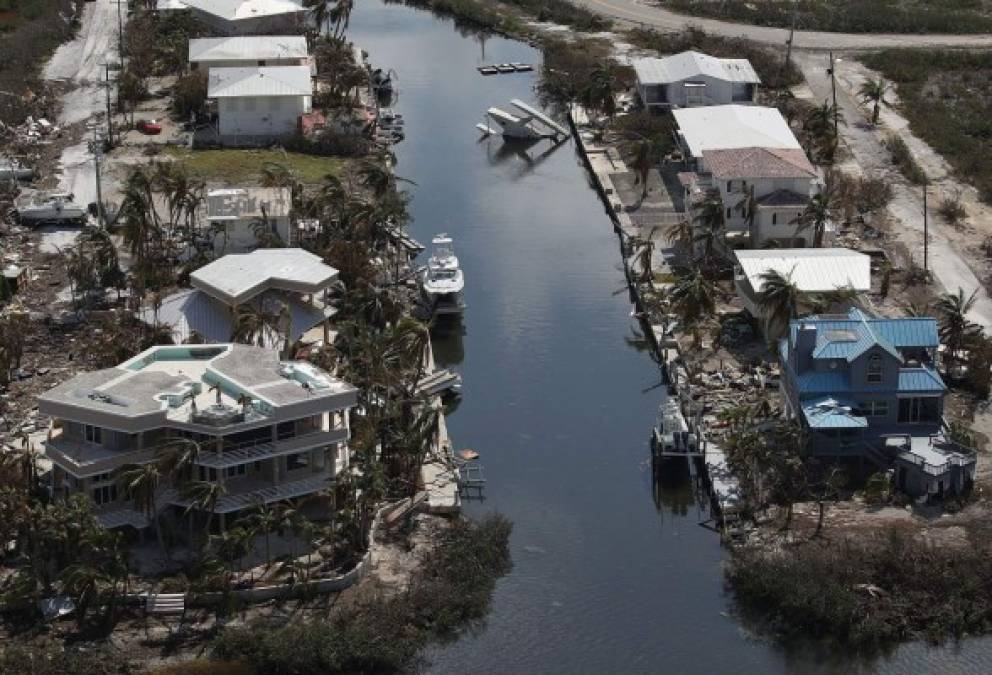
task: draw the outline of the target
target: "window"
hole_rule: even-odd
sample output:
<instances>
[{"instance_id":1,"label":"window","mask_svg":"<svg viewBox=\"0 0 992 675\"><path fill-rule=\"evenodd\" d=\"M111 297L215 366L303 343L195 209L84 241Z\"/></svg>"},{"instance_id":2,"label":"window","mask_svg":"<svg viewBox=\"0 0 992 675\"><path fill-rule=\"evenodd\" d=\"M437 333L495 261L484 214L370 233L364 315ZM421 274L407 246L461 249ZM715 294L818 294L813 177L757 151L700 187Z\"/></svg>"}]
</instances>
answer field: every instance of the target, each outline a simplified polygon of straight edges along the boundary
<instances>
[{"instance_id":1,"label":"window","mask_svg":"<svg viewBox=\"0 0 992 675\"><path fill-rule=\"evenodd\" d=\"M898 421L901 423L911 424L926 423L935 423L939 421L940 415L940 397L919 397L917 398L904 398L899 401L899 410Z\"/></svg>"},{"instance_id":2,"label":"window","mask_svg":"<svg viewBox=\"0 0 992 675\"><path fill-rule=\"evenodd\" d=\"M204 481L208 480L211 481L217 481L217 470L214 468L208 468L203 466L199 466L199 480Z\"/></svg>"},{"instance_id":3,"label":"window","mask_svg":"<svg viewBox=\"0 0 992 675\"><path fill-rule=\"evenodd\" d=\"M732 191L732 181L727 180L727 191L728 193Z\"/></svg>"},{"instance_id":4,"label":"window","mask_svg":"<svg viewBox=\"0 0 992 675\"><path fill-rule=\"evenodd\" d=\"M728 207L726 210L726 218L729 220L732 216L732 212L731 208Z\"/></svg>"},{"instance_id":5,"label":"window","mask_svg":"<svg viewBox=\"0 0 992 675\"><path fill-rule=\"evenodd\" d=\"M102 443L102 428L96 427L89 425L85 425L85 437L86 441L98 444Z\"/></svg>"},{"instance_id":6,"label":"window","mask_svg":"<svg viewBox=\"0 0 992 675\"><path fill-rule=\"evenodd\" d=\"M881 357L877 355L874 355L869 358L867 369L867 382L871 384L877 384L882 382L883 376Z\"/></svg>"},{"instance_id":7,"label":"window","mask_svg":"<svg viewBox=\"0 0 992 675\"><path fill-rule=\"evenodd\" d=\"M106 482L111 480L111 475L108 471L108 473L104 473L98 474L92 477L92 481L95 483Z\"/></svg>"},{"instance_id":8,"label":"window","mask_svg":"<svg viewBox=\"0 0 992 675\"><path fill-rule=\"evenodd\" d=\"M287 456L286 465L289 472L309 467L309 453L295 453Z\"/></svg>"},{"instance_id":9,"label":"window","mask_svg":"<svg viewBox=\"0 0 992 675\"><path fill-rule=\"evenodd\" d=\"M98 505L101 505L111 503L117 501L117 489L116 485L108 485L92 490L93 501Z\"/></svg>"},{"instance_id":10,"label":"window","mask_svg":"<svg viewBox=\"0 0 992 675\"><path fill-rule=\"evenodd\" d=\"M859 406L861 414L868 417L886 417L889 413L889 406L887 401L867 401L865 402L861 402Z\"/></svg>"},{"instance_id":11,"label":"window","mask_svg":"<svg viewBox=\"0 0 992 675\"><path fill-rule=\"evenodd\" d=\"M235 466L229 467L225 469L225 477L231 477L242 476L246 474L246 464L241 464Z\"/></svg>"},{"instance_id":12,"label":"window","mask_svg":"<svg viewBox=\"0 0 992 675\"><path fill-rule=\"evenodd\" d=\"M777 213L773 213L772 215L771 222L772 225L777 225Z\"/></svg>"}]
</instances>

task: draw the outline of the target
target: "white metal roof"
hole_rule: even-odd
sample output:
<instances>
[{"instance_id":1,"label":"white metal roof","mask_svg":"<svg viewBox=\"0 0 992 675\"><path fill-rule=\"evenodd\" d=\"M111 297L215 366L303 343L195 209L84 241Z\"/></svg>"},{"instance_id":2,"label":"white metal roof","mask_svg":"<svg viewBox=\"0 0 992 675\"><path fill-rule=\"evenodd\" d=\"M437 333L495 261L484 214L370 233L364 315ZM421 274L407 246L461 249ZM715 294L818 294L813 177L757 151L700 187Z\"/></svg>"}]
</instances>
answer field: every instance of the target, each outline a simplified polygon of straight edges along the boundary
<instances>
[{"instance_id":1,"label":"white metal roof","mask_svg":"<svg viewBox=\"0 0 992 675\"><path fill-rule=\"evenodd\" d=\"M206 202L206 216L209 221L240 220L261 217L264 208L266 218L285 217L289 215L292 205L292 196L290 188L247 187L249 188L232 188L212 189L208 191Z\"/></svg>"},{"instance_id":2,"label":"white metal roof","mask_svg":"<svg viewBox=\"0 0 992 675\"><path fill-rule=\"evenodd\" d=\"M643 85L654 85L674 83L703 76L735 83L760 83L760 79L748 59L724 59L693 51L688 51L662 58L643 58L631 59L638 81Z\"/></svg>"},{"instance_id":3,"label":"white metal roof","mask_svg":"<svg viewBox=\"0 0 992 675\"><path fill-rule=\"evenodd\" d=\"M755 292L760 292L763 286L762 275L769 271L775 271L784 276L788 276L802 292L826 292L850 288L856 291L869 291L871 286L870 269L870 256L846 248L802 249L735 250L739 266Z\"/></svg>"},{"instance_id":4,"label":"white metal roof","mask_svg":"<svg viewBox=\"0 0 992 675\"><path fill-rule=\"evenodd\" d=\"M311 96L312 90L311 72L309 66L292 66L234 67L211 68L209 73L208 98L241 97Z\"/></svg>"},{"instance_id":5,"label":"white metal roof","mask_svg":"<svg viewBox=\"0 0 992 675\"><path fill-rule=\"evenodd\" d=\"M801 149L800 145L780 112L774 108L734 104L727 105L680 109L673 111L680 135L692 156L697 158L702 156L703 151L745 148L768 148Z\"/></svg>"},{"instance_id":6,"label":"white metal roof","mask_svg":"<svg viewBox=\"0 0 992 675\"><path fill-rule=\"evenodd\" d=\"M193 39L189 41L189 61L208 63L218 61L283 59L306 58L308 54L306 39L302 36L243 36Z\"/></svg>"},{"instance_id":7,"label":"white metal roof","mask_svg":"<svg viewBox=\"0 0 992 675\"><path fill-rule=\"evenodd\" d=\"M220 17L229 21L233 21L305 11L300 1L295 0L181 0L184 4L191 8Z\"/></svg>"},{"instance_id":8,"label":"white metal roof","mask_svg":"<svg viewBox=\"0 0 992 675\"><path fill-rule=\"evenodd\" d=\"M242 303L268 290L275 289L306 294L313 294L325 289L333 283L338 274L336 269L324 263L320 257L298 248L261 249L245 254L229 254L193 272L190 276L191 285L231 306Z\"/></svg>"}]
</instances>

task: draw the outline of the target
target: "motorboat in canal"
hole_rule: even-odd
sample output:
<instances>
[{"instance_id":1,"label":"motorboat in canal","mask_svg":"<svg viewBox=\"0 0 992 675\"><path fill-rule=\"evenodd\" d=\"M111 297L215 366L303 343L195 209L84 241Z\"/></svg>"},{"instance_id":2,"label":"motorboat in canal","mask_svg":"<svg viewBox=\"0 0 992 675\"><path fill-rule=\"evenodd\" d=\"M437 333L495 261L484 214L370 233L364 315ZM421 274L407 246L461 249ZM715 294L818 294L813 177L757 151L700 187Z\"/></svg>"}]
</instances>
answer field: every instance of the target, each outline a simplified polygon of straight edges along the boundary
<instances>
[{"instance_id":1,"label":"motorboat in canal","mask_svg":"<svg viewBox=\"0 0 992 675\"><path fill-rule=\"evenodd\" d=\"M496 107L489 108L486 113L486 122L475 125L485 136L500 133L505 139L518 140L538 140L544 138L552 139L557 142L568 138L569 134L568 130L543 112L518 99L513 99L510 104L519 111L516 115ZM495 122L496 128L492 127L490 122Z\"/></svg>"},{"instance_id":2,"label":"motorboat in canal","mask_svg":"<svg viewBox=\"0 0 992 675\"><path fill-rule=\"evenodd\" d=\"M58 223L63 224L74 223L83 224L87 218L87 212L86 208L75 203L73 193L59 193L38 192L20 197L14 206L20 223L27 225L39 225L49 223Z\"/></svg>"},{"instance_id":3,"label":"motorboat in canal","mask_svg":"<svg viewBox=\"0 0 992 675\"><path fill-rule=\"evenodd\" d=\"M460 314L465 310L464 293L464 275L459 266L459 262L453 251L453 240L446 234L441 233L432 240L433 252L422 275L421 285L423 300L427 310L433 315Z\"/></svg>"},{"instance_id":4,"label":"motorboat in canal","mask_svg":"<svg viewBox=\"0 0 992 675\"><path fill-rule=\"evenodd\" d=\"M694 453L697 445L695 435L689 432L689 427L680 408L678 398L674 396L667 396L660 406L656 425L653 431L652 446L656 457L661 458L669 457L673 455Z\"/></svg>"}]
</instances>

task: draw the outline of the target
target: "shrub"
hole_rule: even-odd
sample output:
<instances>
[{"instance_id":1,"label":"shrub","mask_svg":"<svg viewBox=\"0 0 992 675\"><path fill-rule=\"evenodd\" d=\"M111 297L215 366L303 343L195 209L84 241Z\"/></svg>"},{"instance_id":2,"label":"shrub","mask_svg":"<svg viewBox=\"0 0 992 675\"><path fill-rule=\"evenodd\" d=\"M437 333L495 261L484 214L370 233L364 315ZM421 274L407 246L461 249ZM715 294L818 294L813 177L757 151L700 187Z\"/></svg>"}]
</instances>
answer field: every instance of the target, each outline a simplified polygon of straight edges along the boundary
<instances>
[{"instance_id":1,"label":"shrub","mask_svg":"<svg viewBox=\"0 0 992 675\"><path fill-rule=\"evenodd\" d=\"M967 212L960 200L960 194L955 193L944 196L939 202L937 212L947 222L952 225L958 225L967 218Z\"/></svg>"},{"instance_id":2,"label":"shrub","mask_svg":"<svg viewBox=\"0 0 992 675\"><path fill-rule=\"evenodd\" d=\"M178 78L173 89L172 109L174 114L181 119L189 119L191 115L202 112L206 104L208 89L208 79L205 71L193 71Z\"/></svg>"},{"instance_id":3,"label":"shrub","mask_svg":"<svg viewBox=\"0 0 992 675\"><path fill-rule=\"evenodd\" d=\"M927 181L926 175L913 156L908 146L902 138L894 134L890 134L883 143L890 154L892 161L896 165L907 180L916 185L924 185Z\"/></svg>"}]
</instances>

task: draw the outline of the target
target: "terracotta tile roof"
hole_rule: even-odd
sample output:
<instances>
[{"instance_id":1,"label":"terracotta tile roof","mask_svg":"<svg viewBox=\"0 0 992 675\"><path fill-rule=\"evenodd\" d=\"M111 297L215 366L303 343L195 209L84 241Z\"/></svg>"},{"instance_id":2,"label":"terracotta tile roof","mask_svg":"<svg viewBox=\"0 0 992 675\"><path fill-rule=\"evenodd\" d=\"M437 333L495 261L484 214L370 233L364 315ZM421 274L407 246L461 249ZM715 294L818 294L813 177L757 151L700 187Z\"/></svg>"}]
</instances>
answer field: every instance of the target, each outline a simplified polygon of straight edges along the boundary
<instances>
[{"instance_id":1,"label":"terracotta tile roof","mask_svg":"<svg viewBox=\"0 0 992 675\"><path fill-rule=\"evenodd\" d=\"M707 150L702 153L702 157L713 176L720 179L795 178L814 178L818 175L802 149L751 147L747 148L720 150Z\"/></svg>"}]
</instances>

